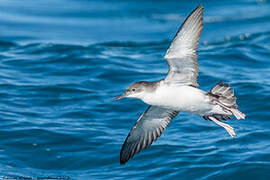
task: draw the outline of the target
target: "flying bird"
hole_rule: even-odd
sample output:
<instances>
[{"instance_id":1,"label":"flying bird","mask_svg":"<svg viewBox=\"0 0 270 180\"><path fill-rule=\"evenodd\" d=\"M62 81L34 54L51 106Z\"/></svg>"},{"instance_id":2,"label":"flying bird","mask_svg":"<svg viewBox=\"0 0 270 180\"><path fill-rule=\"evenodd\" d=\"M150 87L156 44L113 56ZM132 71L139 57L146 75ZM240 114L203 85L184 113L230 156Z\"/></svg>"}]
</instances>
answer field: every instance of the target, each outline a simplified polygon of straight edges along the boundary
<instances>
[{"instance_id":1,"label":"flying bird","mask_svg":"<svg viewBox=\"0 0 270 180\"><path fill-rule=\"evenodd\" d=\"M202 116L204 119L212 121L224 128L232 138L236 136L234 128L221 121L229 119L234 116L238 119L245 119L245 114L237 109L236 98L233 90L227 83L219 82L208 92L198 89L197 77L199 72L199 68L197 60L197 51L199 39L203 28L203 6L200 5L187 17L179 29L164 57L169 67L169 71L165 79L153 82L142 81L131 84L122 95L116 97L115 100L123 98L135 98L140 99L144 102L149 105L145 112L140 116L135 125L131 130L126 139L122 147L120 154L120 163L125 164L131 158L147 146L151 145L162 133L172 119L176 117L179 112L186 112Z\"/></svg>"}]
</instances>

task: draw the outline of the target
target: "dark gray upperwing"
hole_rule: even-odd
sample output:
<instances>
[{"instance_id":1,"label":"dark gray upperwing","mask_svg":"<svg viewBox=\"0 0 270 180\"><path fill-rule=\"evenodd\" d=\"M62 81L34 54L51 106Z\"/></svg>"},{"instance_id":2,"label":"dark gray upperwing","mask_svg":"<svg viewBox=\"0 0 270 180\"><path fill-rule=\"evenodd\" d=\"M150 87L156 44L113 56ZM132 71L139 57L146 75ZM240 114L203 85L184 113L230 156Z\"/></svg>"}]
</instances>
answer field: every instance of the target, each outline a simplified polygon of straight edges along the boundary
<instances>
[{"instance_id":1,"label":"dark gray upperwing","mask_svg":"<svg viewBox=\"0 0 270 180\"><path fill-rule=\"evenodd\" d=\"M175 111L155 106L149 106L147 110L143 113L137 121L135 125L127 137L122 147L120 154L120 163L123 164L125 163L136 154L138 153L147 146L151 145L153 141L155 141L162 133L169 123L178 113L178 111Z\"/></svg>"},{"instance_id":2,"label":"dark gray upperwing","mask_svg":"<svg viewBox=\"0 0 270 180\"><path fill-rule=\"evenodd\" d=\"M196 87L200 86L197 83L197 78L199 71L199 66L198 66L196 50L197 50L201 32L203 28L203 8L200 4L186 19L179 29L166 53L165 58L169 66L169 71L164 81L166 81L178 84L182 84L191 85Z\"/></svg>"}]
</instances>

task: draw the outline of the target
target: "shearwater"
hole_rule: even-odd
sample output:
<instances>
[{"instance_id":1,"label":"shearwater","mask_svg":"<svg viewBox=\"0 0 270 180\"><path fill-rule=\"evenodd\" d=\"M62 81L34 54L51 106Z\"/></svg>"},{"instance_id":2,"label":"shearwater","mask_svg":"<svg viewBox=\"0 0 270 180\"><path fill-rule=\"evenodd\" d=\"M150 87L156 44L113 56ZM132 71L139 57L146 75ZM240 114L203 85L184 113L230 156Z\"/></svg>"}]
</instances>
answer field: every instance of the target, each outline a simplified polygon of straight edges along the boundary
<instances>
[{"instance_id":1,"label":"shearwater","mask_svg":"<svg viewBox=\"0 0 270 180\"><path fill-rule=\"evenodd\" d=\"M231 119L231 114L238 119L245 119L245 114L241 112L237 109L236 98L233 90L228 84L220 82L217 84L208 92L198 89L197 78L199 70L196 52L201 32L203 28L203 6L200 5L187 17L179 29L166 53L165 58L169 67L168 73L165 79L159 81L151 82L142 81L134 83L127 88L125 93L115 98L115 101L125 97L130 98L137 98L150 105L144 113L140 116L135 125L128 135L122 147L120 154L120 163L123 164L147 146L151 145L162 133L172 119L180 112L187 112L200 115L205 119L212 121L221 126L229 133L232 138L236 136L234 129L229 125L222 122L224 120Z\"/></svg>"}]
</instances>

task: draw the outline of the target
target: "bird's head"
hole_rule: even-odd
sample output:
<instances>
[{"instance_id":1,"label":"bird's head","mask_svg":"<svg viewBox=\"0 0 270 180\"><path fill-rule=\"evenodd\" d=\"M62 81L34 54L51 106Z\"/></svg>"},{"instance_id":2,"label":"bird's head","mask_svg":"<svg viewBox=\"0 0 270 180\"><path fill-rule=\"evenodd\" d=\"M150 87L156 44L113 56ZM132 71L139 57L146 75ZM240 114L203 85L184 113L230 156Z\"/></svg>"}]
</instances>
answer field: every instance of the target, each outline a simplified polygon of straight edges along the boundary
<instances>
[{"instance_id":1,"label":"bird's head","mask_svg":"<svg viewBox=\"0 0 270 180\"><path fill-rule=\"evenodd\" d=\"M148 92L152 91L154 87L155 86L153 82L139 81L141 82L136 82L130 85L122 95L115 97L115 100L118 100L126 97L129 98L139 98L139 99L143 98L144 95Z\"/></svg>"}]
</instances>

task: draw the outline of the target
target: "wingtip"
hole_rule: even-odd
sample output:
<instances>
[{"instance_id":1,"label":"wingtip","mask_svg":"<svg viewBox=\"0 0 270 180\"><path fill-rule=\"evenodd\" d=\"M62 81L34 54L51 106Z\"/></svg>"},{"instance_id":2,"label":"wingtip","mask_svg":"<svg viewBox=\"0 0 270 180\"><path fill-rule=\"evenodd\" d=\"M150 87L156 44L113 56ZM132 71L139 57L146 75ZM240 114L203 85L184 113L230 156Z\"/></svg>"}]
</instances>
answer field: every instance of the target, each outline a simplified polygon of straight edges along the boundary
<instances>
[{"instance_id":1,"label":"wingtip","mask_svg":"<svg viewBox=\"0 0 270 180\"><path fill-rule=\"evenodd\" d=\"M202 14L204 9L204 8L202 4L201 4L195 8L189 15L186 19L187 19L191 16L193 15L191 14L197 14L195 13ZM201 13L198 13L199 12Z\"/></svg>"},{"instance_id":2,"label":"wingtip","mask_svg":"<svg viewBox=\"0 0 270 180\"><path fill-rule=\"evenodd\" d=\"M120 165L125 165L125 163L128 162L121 159L120 160Z\"/></svg>"},{"instance_id":3,"label":"wingtip","mask_svg":"<svg viewBox=\"0 0 270 180\"><path fill-rule=\"evenodd\" d=\"M123 165L128 161L125 157L124 159L122 152L123 154L123 149L122 147L120 154L120 165Z\"/></svg>"},{"instance_id":4,"label":"wingtip","mask_svg":"<svg viewBox=\"0 0 270 180\"><path fill-rule=\"evenodd\" d=\"M181 46L181 40L183 41L189 38L191 40L186 42L189 43L189 46L183 46L186 47L192 47L192 51L187 51L189 52L193 52L197 50L199 41L204 24L203 21L203 12L204 8L202 4L201 4L195 8L186 18L178 30L173 39L171 44L164 57L165 59L174 58L177 56L181 56L181 53L178 52L184 52L187 48L186 49L182 48L182 51L178 48L177 47ZM179 38L177 37L182 37L183 35L183 38ZM182 27L186 26L186 28Z\"/></svg>"},{"instance_id":5,"label":"wingtip","mask_svg":"<svg viewBox=\"0 0 270 180\"><path fill-rule=\"evenodd\" d=\"M193 12L197 11L201 11L201 14L203 14L204 8L202 4L201 4L196 8L195 8ZM192 14L192 13L191 12L191 14Z\"/></svg>"},{"instance_id":6,"label":"wingtip","mask_svg":"<svg viewBox=\"0 0 270 180\"><path fill-rule=\"evenodd\" d=\"M203 5L201 4L197 7L200 8L204 9Z\"/></svg>"}]
</instances>

